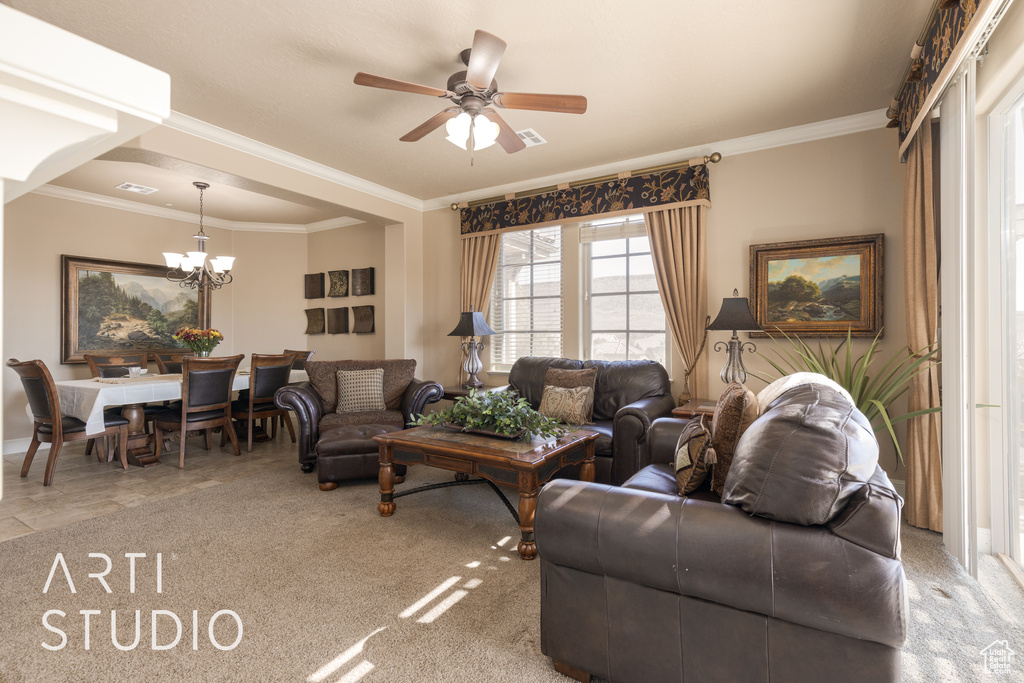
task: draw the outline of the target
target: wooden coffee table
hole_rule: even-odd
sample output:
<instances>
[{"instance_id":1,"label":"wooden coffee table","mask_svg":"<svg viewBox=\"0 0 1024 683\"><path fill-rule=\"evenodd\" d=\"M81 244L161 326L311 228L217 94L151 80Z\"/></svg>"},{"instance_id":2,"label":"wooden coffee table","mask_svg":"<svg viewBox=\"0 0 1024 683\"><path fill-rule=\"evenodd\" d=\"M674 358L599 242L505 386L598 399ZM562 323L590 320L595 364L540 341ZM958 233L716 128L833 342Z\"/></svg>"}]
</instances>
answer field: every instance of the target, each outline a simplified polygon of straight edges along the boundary
<instances>
[{"instance_id":1,"label":"wooden coffee table","mask_svg":"<svg viewBox=\"0 0 1024 683\"><path fill-rule=\"evenodd\" d=\"M519 496L517 519L521 532L518 550L522 560L533 560L536 556L533 522L537 495L542 484L567 465L580 464L580 479L593 482L595 473L594 458L597 433L586 430L575 430L558 440L546 441L535 438L531 441L511 440L460 432L436 426L422 426L406 430L374 436L373 440L379 443L380 470L379 477L381 500L377 509L382 516L391 516L396 510L395 497L437 486L433 485L395 494L394 464L422 464L456 472L456 479L468 483L479 481L467 479L472 474L498 485L517 489Z\"/></svg>"}]
</instances>

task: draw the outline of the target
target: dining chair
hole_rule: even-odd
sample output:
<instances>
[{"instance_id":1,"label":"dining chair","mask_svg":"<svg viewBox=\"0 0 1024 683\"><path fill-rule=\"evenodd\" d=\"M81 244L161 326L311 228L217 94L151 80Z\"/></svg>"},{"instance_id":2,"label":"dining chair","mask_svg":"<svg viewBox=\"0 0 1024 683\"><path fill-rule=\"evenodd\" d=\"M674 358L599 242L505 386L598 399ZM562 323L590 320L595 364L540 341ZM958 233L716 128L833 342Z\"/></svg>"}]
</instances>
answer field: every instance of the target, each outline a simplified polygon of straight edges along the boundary
<instances>
[{"instance_id":1,"label":"dining chair","mask_svg":"<svg viewBox=\"0 0 1024 683\"><path fill-rule=\"evenodd\" d=\"M121 354L83 354L93 377L100 377L104 378L121 377L129 375L129 367L137 367L147 369L148 352L132 352Z\"/></svg>"},{"instance_id":2,"label":"dining chair","mask_svg":"<svg viewBox=\"0 0 1024 683\"><path fill-rule=\"evenodd\" d=\"M293 350L285 349L282 354L294 354L294 359L292 364L292 368L298 370L303 370L305 361L310 360L315 351L316 350Z\"/></svg>"},{"instance_id":3,"label":"dining chair","mask_svg":"<svg viewBox=\"0 0 1024 683\"><path fill-rule=\"evenodd\" d=\"M33 435L21 471L21 477L26 477L40 443L51 443L43 478L43 486L51 486L58 457L64 442L91 439L98 436L111 437L117 435L119 457L122 467L127 470L127 448L129 420L120 415L118 410L104 410L104 430L101 434L89 436L85 433L86 423L76 418L64 415L61 411L55 383L47 367L41 360L21 361L11 359L5 364L18 374L23 385L33 417Z\"/></svg>"},{"instance_id":4,"label":"dining chair","mask_svg":"<svg viewBox=\"0 0 1024 683\"><path fill-rule=\"evenodd\" d=\"M231 414L233 418L247 423L247 452L252 452L254 421L271 419L272 429L272 438L277 438L278 426L277 417L283 417L291 437L292 443L296 443L294 428L285 411L274 404L274 396L277 390L288 384L289 376L293 366L293 353L278 354L255 354L251 355L250 388L247 392L240 392L239 398L232 402ZM222 435L221 445L223 445L227 435Z\"/></svg>"},{"instance_id":5,"label":"dining chair","mask_svg":"<svg viewBox=\"0 0 1024 683\"><path fill-rule=\"evenodd\" d=\"M190 356L194 356L194 353L187 351L164 353L152 353L151 356L156 363L160 374L181 374L182 370L182 361L184 357Z\"/></svg>"},{"instance_id":6,"label":"dining chair","mask_svg":"<svg viewBox=\"0 0 1024 683\"><path fill-rule=\"evenodd\" d=\"M186 433L205 429L205 446L208 451L211 447L211 430L215 427L221 427L227 431L232 442L235 455L240 455L239 445L231 421L231 393L235 374L244 354L227 357L204 358L187 356L183 360L182 377L182 401L179 409L167 408L153 414L153 423L155 430L155 455L159 458L166 431L180 431L179 469L184 467Z\"/></svg>"}]
</instances>

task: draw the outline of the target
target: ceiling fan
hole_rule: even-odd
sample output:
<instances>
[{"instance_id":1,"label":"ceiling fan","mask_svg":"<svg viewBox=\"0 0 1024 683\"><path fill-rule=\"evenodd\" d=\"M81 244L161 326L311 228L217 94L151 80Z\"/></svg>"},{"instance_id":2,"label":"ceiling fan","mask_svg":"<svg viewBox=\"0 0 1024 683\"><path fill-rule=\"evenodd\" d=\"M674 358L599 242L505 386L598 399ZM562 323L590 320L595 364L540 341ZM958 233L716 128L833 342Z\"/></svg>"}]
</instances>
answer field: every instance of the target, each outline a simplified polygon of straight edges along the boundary
<instances>
[{"instance_id":1,"label":"ceiling fan","mask_svg":"<svg viewBox=\"0 0 1024 683\"><path fill-rule=\"evenodd\" d=\"M460 56L467 69L450 76L445 90L361 72L355 74L354 83L359 85L446 98L455 105L445 109L400 138L404 142L416 142L445 123L449 140L465 149L471 139L474 149L481 149L497 141L507 153L513 153L525 148L525 144L494 108L500 108L582 114L587 110L586 97L573 95L499 92L494 76L507 43L487 31L476 30L472 48L463 50Z\"/></svg>"}]
</instances>

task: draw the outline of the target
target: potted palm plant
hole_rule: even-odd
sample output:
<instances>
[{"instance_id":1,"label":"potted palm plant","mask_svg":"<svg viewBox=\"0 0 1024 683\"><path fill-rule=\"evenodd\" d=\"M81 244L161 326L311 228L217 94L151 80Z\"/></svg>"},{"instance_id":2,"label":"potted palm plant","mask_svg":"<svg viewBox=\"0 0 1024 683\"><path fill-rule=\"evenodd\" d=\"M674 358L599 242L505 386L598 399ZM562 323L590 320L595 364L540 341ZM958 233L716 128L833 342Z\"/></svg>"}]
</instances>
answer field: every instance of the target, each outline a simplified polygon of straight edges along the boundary
<instances>
[{"instance_id":1,"label":"potted palm plant","mask_svg":"<svg viewBox=\"0 0 1024 683\"><path fill-rule=\"evenodd\" d=\"M786 344L768 334L777 344L775 351L778 361L759 353L779 374L774 377L751 372L756 377L769 383L783 376L799 372L811 372L821 374L833 380L849 392L856 405L872 424L876 433L885 427L901 463L904 459L892 425L920 416L941 411L941 407L928 408L895 416L891 412L893 402L909 390L911 379L941 362L938 358L939 348L925 349L915 352L906 346L894 353L886 360L880 359L881 330L873 339L864 353L857 358L853 358L852 337L849 331L846 337L834 348L830 341L813 349L802 339L782 333Z\"/></svg>"}]
</instances>

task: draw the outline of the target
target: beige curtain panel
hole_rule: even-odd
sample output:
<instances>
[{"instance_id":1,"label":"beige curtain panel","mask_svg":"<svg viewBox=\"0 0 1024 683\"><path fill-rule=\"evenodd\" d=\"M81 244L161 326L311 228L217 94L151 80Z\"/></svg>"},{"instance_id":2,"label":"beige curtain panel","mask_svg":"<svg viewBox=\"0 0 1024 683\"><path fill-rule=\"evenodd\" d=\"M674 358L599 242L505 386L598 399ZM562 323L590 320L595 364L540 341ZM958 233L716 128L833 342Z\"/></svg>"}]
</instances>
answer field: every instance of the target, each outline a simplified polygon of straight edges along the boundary
<instances>
[{"instance_id":1,"label":"beige curtain panel","mask_svg":"<svg viewBox=\"0 0 1024 683\"><path fill-rule=\"evenodd\" d=\"M938 264L932 166L932 144L931 125L922 125L908 149L904 193L904 266L906 293L907 339L912 352L933 348L938 342ZM915 526L941 532L943 527L942 511L943 503L941 449L941 418L939 412L907 420L906 474L906 511L908 523ZM908 407L909 412L940 406L939 369L933 365L931 369L918 375L910 384Z\"/></svg>"},{"instance_id":2,"label":"beige curtain panel","mask_svg":"<svg viewBox=\"0 0 1024 683\"><path fill-rule=\"evenodd\" d=\"M482 312L486 320L488 316L491 297L490 297L501 245L501 234L494 233L461 239L461 250L460 304L462 312L473 310ZM460 370L460 383L466 379L465 373ZM459 354L464 358L464 351Z\"/></svg>"},{"instance_id":3,"label":"beige curtain panel","mask_svg":"<svg viewBox=\"0 0 1024 683\"><path fill-rule=\"evenodd\" d=\"M706 241L707 205L700 204L645 213L645 223L650 240L656 278L668 325L676 348L686 366L687 387L691 396L705 396L708 389L706 385L706 360L702 358L707 317L707 284Z\"/></svg>"}]
</instances>

